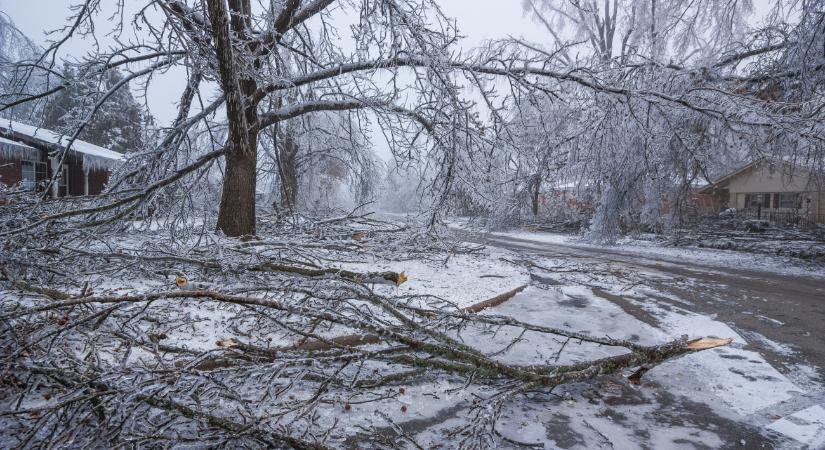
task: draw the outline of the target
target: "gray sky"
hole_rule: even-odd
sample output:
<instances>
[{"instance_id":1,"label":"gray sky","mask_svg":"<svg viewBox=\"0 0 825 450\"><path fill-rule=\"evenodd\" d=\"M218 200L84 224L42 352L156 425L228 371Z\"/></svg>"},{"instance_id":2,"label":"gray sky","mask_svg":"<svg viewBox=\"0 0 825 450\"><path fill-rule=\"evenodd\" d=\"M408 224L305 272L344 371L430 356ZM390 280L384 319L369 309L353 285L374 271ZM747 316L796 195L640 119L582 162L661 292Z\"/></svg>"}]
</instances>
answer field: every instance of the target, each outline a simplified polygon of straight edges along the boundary
<instances>
[{"instance_id":1,"label":"gray sky","mask_svg":"<svg viewBox=\"0 0 825 450\"><path fill-rule=\"evenodd\" d=\"M467 37L462 46L467 49L480 45L483 41L510 35L537 42L547 38L540 26L524 15L520 0L443 0L439 2L445 14L455 18L461 33ZM45 45L48 39L43 31L55 29L64 25L69 12L68 7L75 0L0 0L0 11L10 16L19 29L38 44ZM181 72L173 72L154 79L149 91L147 100L151 111L161 124L169 123L174 117L176 108L175 104L182 90L183 77ZM90 48L90 42L79 39L74 39L65 46L69 54L81 55ZM143 5L144 0L126 0L126 4Z\"/></svg>"},{"instance_id":2,"label":"gray sky","mask_svg":"<svg viewBox=\"0 0 825 450\"><path fill-rule=\"evenodd\" d=\"M440 0L439 4L445 14L456 19L459 30L466 37L461 46L467 50L476 47L486 40L512 36L522 38L533 43L550 44L548 35L544 27L523 14L522 0ZM0 10L11 17L20 30L40 45L45 45L48 39L43 30L52 30L65 25L69 6L78 0L0 0ZM155 75L147 92L146 103L160 126L169 124L175 116L177 105L185 80L183 68L176 68L164 74ZM382 160L390 157L389 148L378 130L372 129L369 133L372 137L375 152ZM68 55L82 55L91 48L91 42L80 39L73 39L64 46ZM770 4L770 0L752 0L758 17L762 17ZM145 4L145 0L125 0L128 9L140 7ZM133 82L132 87L135 92L141 92ZM115 4L113 0L103 4ZM342 35L347 30L341 28ZM108 31L100 29L101 34ZM105 12L98 17L105 17ZM127 39L132 33L127 33Z\"/></svg>"}]
</instances>

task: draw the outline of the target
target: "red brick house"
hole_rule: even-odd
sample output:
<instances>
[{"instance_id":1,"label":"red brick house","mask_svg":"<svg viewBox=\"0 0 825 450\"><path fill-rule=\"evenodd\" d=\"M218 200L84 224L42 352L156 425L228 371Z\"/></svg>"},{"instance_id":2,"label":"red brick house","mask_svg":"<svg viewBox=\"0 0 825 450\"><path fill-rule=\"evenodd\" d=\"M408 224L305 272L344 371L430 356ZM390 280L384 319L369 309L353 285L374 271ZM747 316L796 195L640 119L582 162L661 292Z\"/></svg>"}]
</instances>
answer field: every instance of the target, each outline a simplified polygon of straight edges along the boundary
<instances>
[{"instance_id":1,"label":"red brick house","mask_svg":"<svg viewBox=\"0 0 825 450\"><path fill-rule=\"evenodd\" d=\"M51 188L51 197L58 197L100 194L108 180L111 169L123 160L123 155L81 140L74 140L61 165L58 157L71 138L49 130L6 119L0 119L0 183L8 187L18 186L23 189L43 189L52 178L56 170L60 170L56 181Z\"/></svg>"}]
</instances>

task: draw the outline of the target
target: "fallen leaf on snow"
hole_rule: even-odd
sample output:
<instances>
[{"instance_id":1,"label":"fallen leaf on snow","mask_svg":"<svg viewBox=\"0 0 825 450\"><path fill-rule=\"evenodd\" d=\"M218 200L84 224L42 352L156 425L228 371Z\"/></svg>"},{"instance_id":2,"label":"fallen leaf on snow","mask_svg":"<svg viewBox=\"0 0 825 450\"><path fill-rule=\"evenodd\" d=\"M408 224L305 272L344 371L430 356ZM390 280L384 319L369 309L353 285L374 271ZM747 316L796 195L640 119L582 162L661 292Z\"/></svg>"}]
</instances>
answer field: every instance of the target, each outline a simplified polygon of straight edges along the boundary
<instances>
[{"instance_id":1,"label":"fallen leaf on snow","mask_svg":"<svg viewBox=\"0 0 825 450\"><path fill-rule=\"evenodd\" d=\"M188 284L188 280L184 277L176 274L175 283L179 288L185 288Z\"/></svg>"},{"instance_id":2,"label":"fallen leaf on snow","mask_svg":"<svg viewBox=\"0 0 825 450\"><path fill-rule=\"evenodd\" d=\"M398 277L396 282L396 286L400 286L400 285L408 280L408 278L405 273L406 272L402 272L398 274Z\"/></svg>"}]
</instances>

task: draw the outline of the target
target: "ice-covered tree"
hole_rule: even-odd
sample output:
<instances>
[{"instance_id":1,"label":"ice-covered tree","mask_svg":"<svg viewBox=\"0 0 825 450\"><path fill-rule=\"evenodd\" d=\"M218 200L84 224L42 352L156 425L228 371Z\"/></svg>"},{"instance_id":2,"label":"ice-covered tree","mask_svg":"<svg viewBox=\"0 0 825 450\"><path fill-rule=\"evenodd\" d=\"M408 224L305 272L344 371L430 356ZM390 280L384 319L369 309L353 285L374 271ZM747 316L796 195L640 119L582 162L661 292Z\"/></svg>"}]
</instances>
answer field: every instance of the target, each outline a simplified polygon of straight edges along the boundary
<instances>
[{"instance_id":1,"label":"ice-covered tree","mask_svg":"<svg viewBox=\"0 0 825 450\"><path fill-rule=\"evenodd\" d=\"M472 102L461 97L453 73L468 70L467 61L452 57L451 49L458 37L454 27L433 2L393 1L345 2L292 0L259 4L246 0L193 2L169 1L147 3L148 8L135 8L132 22L145 31L137 38L124 38L111 50L98 49L74 67L88 79L96 78L100 87L112 68L127 69L124 79L101 94L74 128L78 137L125 84L174 67L185 67L189 80L181 95L179 115L157 147L135 157L134 170L124 169L125 178L155 181L139 193L121 194L115 208L137 209L157 193L190 174L196 175L220 159L224 176L217 225L225 234L237 236L255 232L255 196L260 136L268 130L288 131L279 125L319 112L362 111L383 129L393 152L427 154L444 161L443 177L437 189L447 192L451 177L448 160L468 139ZM109 24L108 18L124 15L102 15L97 1L78 2L63 33L68 35L95 35L108 26L115 35L122 36L124 23ZM187 132L213 118L223 117L225 135L211 134L210 147L181 151L189 142ZM222 95L211 101L204 101L201 83L217 82ZM72 88L68 80L41 95L45 97ZM59 39L40 59L48 62L64 42ZM335 20L343 20L351 33L343 38ZM179 161L185 153L192 157L185 166L168 162Z\"/></svg>"},{"instance_id":2,"label":"ice-covered tree","mask_svg":"<svg viewBox=\"0 0 825 450\"><path fill-rule=\"evenodd\" d=\"M134 98L127 84L118 89L112 88L122 81L123 77L116 69L112 69L98 80L75 70L68 64L62 71L63 83L66 87L48 98L44 106L41 126L60 132L70 133L77 129L100 100L101 96L112 90L110 97L97 107L97 111L84 127L78 137L91 143L123 153L140 150L142 146L143 128L147 114Z\"/></svg>"},{"instance_id":3,"label":"ice-covered tree","mask_svg":"<svg viewBox=\"0 0 825 450\"><path fill-rule=\"evenodd\" d=\"M48 81L48 72L40 68L23 65L35 63L42 50L29 38L19 30L8 16L0 12L0 104L4 104L4 115L23 120L30 120L38 115L40 111L39 104L27 101L31 95L42 92Z\"/></svg>"},{"instance_id":4,"label":"ice-covered tree","mask_svg":"<svg viewBox=\"0 0 825 450\"><path fill-rule=\"evenodd\" d=\"M262 160L258 166L264 182L269 182L275 197L275 203L282 212L311 209L312 205L330 203L321 200L334 192L333 198L341 200L339 207L343 208L369 201L375 193L377 170L369 141L361 128L362 124L356 112L322 112L307 114L300 118L283 122L261 135Z\"/></svg>"},{"instance_id":5,"label":"ice-covered tree","mask_svg":"<svg viewBox=\"0 0 825 450\"><path fill-rule=\"evenodd\" d=\"M538 130L545 118L555 116L553 106L561 104L577 113L558 119L567 122L570 132L564 178L583 180L594 197L596 209L588 234L593 239L613 239L625 225L639 224L659 229L677 224L692 182L705 181L732 167L762 156L802 156L807 166L821 164L823 152L818 134L823 96L816 80L821 71L821 6L814 2L775 2L773 11L761 22L749 17L751 3L734 1L668 2L655 1L569 2L548 0L523 1L526 12L545 25L549 40L541 44L512 43L535 60L565 68L573 83L530 85L533 89L524 95L539 98L532 103L545 105L539 115L521 106L529 102L513 102L508 109ZM535 141L558 139L562 133L539 130ZM545 143L547 155L555 147Z\"/></svg>"}]
</instances>

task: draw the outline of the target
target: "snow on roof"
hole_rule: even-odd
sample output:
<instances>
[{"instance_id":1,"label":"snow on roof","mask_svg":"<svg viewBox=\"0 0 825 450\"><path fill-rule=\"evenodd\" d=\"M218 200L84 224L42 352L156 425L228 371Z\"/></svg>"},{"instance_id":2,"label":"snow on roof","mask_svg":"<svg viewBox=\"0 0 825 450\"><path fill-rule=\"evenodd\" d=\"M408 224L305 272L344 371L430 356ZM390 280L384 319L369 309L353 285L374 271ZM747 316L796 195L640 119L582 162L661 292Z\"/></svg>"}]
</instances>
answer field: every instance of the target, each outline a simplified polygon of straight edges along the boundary
<instances>
[{"instance_id":1,"label":"snow on roof","mask_svg":"<svg viewBox=\"0 0 825 450\"><path fill-rule=\"evenodd\" d=\"M29 146L19 142L14 141L1 137L0 138L0 145L9 145L27 148L33 148Z\"/></svg>"},{"instance_id":2,"label":"snow on roof","mask_svg":"<svg viewBox=\"0 0 825 450\"><path fill-rule=\"evenodd\" d=\"M50 130L2 118L0 122L0 133L12 138L18 138L24 141L31 141L48 146L66 147L70 140L70 136L62 135ZM77 139L72 144L70 150L82 154L84 161L84 165L95 167L110 167L116 163L124 160L124 156L117 152ZM5 138L4 140L29 148L34 148Z\"/></svg>"},{"instance_id":3,"label":"snow on roof","mask_svg":"<svg viewBox=\"0 0 825 450\"><path fill-rule=\"evenodd\" d=\"M577 188L579 183L574 181L575 182L562 183L554 185L553 187L557 189L573 189Z\"/></svg>"}]
</instances>

